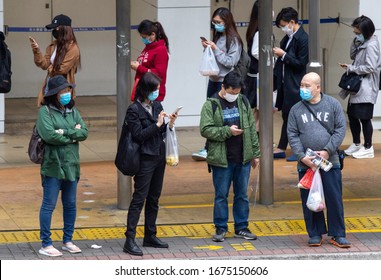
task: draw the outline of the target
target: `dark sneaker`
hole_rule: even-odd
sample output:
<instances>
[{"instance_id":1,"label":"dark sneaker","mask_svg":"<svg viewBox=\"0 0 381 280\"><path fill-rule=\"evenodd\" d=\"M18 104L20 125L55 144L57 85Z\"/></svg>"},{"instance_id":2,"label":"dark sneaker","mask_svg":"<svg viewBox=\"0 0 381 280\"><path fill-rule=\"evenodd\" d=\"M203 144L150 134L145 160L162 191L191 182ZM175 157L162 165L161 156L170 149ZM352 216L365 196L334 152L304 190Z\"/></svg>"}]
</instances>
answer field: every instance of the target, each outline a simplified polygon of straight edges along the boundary
<instances>
[{"instance_id":1,"label":"dark sneaker","mask_svg":"<svg viewBox=\"0 0 381 280\"><path fill-rule=\"evenodd\" d=\"M320 236L313 236L315 237L311 237L308 242L308 245L312 247L316 247L321 246L322 242L322 237Z\"/></svg>"},{"instance_id":2,"label":"dark sneaker","mask_svg":"<svg viewBox=\"0 0 381 280\"><path fill-rule=\"evenodd\" d=\"M330 243L338 247L343 248L349 248L351 247L351 243L344 237L332 237L332 240L331 238Z\"/></svg>"},{"instance_id":3,"label":"dark sneaker","mask_svg":"<svg viewBox=\"0 0 381 280\"><path fill-rule=\"evenodd\" d=\"M256 240L257 238L257 236L255 234L251 233L251 232L248 228L244 228L246 229L243 229L235 231L235 235L234 236L239 238L243 238L247 240Z\"/></svg>"},{"instance_id":4,"label":"dark sneaker","mask_svg":"<svg viewBox=\"0 0 381 280\"><path fill-rule=\"evenodd\" d=\"M220 228L216 230L216 234L212 236L214 237L211 239L215 242L223 242L225 238L226 234L227 233L225 229Z\"/></svg>"}]
</instances>

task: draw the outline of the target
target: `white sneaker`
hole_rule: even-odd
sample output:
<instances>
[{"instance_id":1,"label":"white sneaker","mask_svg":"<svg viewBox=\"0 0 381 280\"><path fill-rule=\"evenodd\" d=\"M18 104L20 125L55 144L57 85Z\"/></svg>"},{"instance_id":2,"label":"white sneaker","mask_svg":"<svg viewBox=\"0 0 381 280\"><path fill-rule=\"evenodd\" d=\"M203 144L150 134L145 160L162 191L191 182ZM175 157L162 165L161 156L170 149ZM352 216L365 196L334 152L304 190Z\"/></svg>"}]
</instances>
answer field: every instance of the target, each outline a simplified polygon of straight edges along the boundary
<instances>
[{"instance_id":1,"label":"white sneaker","mask_svg":"<svg viewBox=\"0 0 381 280\"><path fill-rule=\"evenodd\" d=\"M364 147L360 144L356 145L357 144L353 143L345 150L344 151L346 155L350 156L354 153L360 150L362 148L360 147Z\"/></svg>"},{"instance_id":2,"label":"white sneaker","mask_svg":"<svg viewBox=\"0 0 381 280\"><path fill-rule=\"evenodd\" d=\"M367 149L363 146L357 151L358 152L352 153L352 157L356 158L357 159L370 158L374 158L374 150L373 146Z\"/></svg>"},{"instance_id":3,"label":"white sneaker","mask_svg":"<svg viewBox=\"0 0 381 280\"><path fill-rule=\"evenodd\" d=\"M207 156L207 150L205 149L201 149L199 152L195 153L192 154L192 159L196 161L205 161Z\"/></svg>"}]
</instances>

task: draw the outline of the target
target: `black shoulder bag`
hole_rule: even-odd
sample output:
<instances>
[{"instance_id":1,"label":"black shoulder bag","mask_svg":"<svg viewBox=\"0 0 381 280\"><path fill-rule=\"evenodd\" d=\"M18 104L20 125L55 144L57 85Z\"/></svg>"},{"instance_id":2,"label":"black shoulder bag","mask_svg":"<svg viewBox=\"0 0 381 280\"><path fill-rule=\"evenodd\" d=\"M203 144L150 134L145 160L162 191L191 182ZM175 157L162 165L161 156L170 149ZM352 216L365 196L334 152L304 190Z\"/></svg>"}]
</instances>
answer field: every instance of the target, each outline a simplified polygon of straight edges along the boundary
<instances>
[{"instance_id":1,"label":"black shoulder bag","mask_svg":"<svg viewBox=\"0 0 381 280\"><path fill-rule=\"evenodd\" d=\"M328 128L325 123L321 122L317 117L315 113L306 102L302 101L302 102L305 106L310 112L313 116L327 131L330 135L333 135L333 131ZM338 156L339 156L340 167L341 171L344 167L344 163L345 153L343 150L338 149L337 152Z\"/></svg>"}]
</instances>

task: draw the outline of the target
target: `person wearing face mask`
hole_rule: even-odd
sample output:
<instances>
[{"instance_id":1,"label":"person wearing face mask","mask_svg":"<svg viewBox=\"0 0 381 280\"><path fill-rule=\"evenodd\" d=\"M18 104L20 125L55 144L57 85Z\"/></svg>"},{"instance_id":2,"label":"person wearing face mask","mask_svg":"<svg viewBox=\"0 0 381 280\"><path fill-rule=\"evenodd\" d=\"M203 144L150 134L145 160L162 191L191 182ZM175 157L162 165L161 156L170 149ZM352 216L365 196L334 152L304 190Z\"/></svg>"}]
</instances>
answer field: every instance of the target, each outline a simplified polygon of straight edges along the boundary
<instances>
[{"instance_id":1,"label":"person wearing face mask","mask_svg":"<svg viewBox=\"0 0 381 280\"><path fill-rule=\"evenodd\" d=\"M360 89L356 94L347 90L342 89L339 94L343 99L349 96L347 110L348 118L353 142L345 151L346 154L358 159L370 158L374 158L374 150L372 142L373 128L371 120L373 117L374 105L377 100L379 89L379 78L380 80L379 67L381 64L380 47L378 39L375 34L375 27L371 19L365 16L362 16L355 19L352 24L355 37L352 41L350 48L350 58L355 61L351 64L346 64L340 63L339 65L349 73L352 72L364 76L361 83ZM361 128L363 133L363 145L361 145Z\"/></svg>"},{"instance_id":2,"label":"person wearing face mask","mask_svg":"<svg viewBox=\"0 0 381 280\"><path fill-rule=\"evenodd\" d=\"M159 95L156 101L163 101L166 94L166 84L167 72L169 57L169 42L163 27L160 22L153 22L147 19L145 19L139 24L138 29L142 42L145 46L143 50L138 57L136 61L132 61L130 68L136 71L134 88L131 95L131 101L134 100L136 86L139 80L144 73L149 72L155 73L161 80Z\"/></svg>"},{"instance_id":3,"label":"person wearing face mask","mask_svg":"<svg viewBox=\"0 0 381 280\"><path fill-rule=\"evenodd\" d=\"M136 243L136 229L143 206L145 207L144 220L144 232L143 247L168 248L168 244L157 237L156 220L159 208L159 200L163 185L164 174L166 165L164 140L167 126L172 129L178 114L168 115L163 109L161 102L157 101L159 96L161 80L155 73L147 72L141 76L136 88L135 100L127 109L125 120L128 124L133 140L140 144L140 169L134 177L134 191L131 202L129 206L127 218L127 229L125 233L126 238L123 250L126 253L133 255L142 256L143 252ZM169 123L165 123L165 117L168 117Z\"/></svg>"},{"instance_id":4,"label":"person wearing face mask","mask_svg":"<svg viewBox=\"0 0 381 280\"><path fill-rule=\"evenodd\" d=\"M277 148L274 151L274 158L286 158L286 150L288 145L287 132L287 121L289 112L292 106L300 100L299 91L300 83L306 72L308 61L308 34L304 31L303 26L299 25L298 20L298 14L296 10L291 7L281 9L276 18L276 23L277 27L281 28L285 35L280 43L280 47L274 47L273 52L277 59L274 68L274 82L277 95L275 106L282 114L283 123ZM287 158L287 161L296 161L295 154Z\"/></svg>"},{"instance_id":5,"label":"person wearing face mask","mask_svg":"<svg viewBox=\"0 0 381 280\"><path fill-rule=\"evenodd\" d=\"M234 236L248 240L254 240L257 238L255 234L251 233L248 223L249 213L249 202L247 194L248 183L250 175L250 167L256 168L259 164L260 152L253 114L252 114L249 102L245 96L240 93L243 85L242 77L237 72L229 72L224 78L221 88L214 96L207 99L202 108L200 122L200 132L203 137L207 139L208 151L206 160L210 167L211 167L215 192L213 216L213 221L216 229L216 233L211 240L218 242L223 242L228 231L228 196L231 183L233 183L234 196L233 203L234 231Z\"/></svg>"},{"instance_id":6,"label":"person wearing face mask","mask_svg":"<svg viewBox=\"0 0 381 280\"><path fill-rule=\"evenodd\" d=\"M75 85L70 83L60 74L49 79L48 85L49 89L45 94L44 99L38 112L36 127L39 134L45 143L44 155L40 170L42 184L43 198L39 216L40 222L40 237L42 241L42 246L38 253L51 257L63 256L61 252L53 246L50 229L53 212L55 208L60 190L63 209L63 239L62 250L72 253L80 253L81 249L76 246L72 241L76 216L76 200L77 186L80 176L79 142L87 139L88 133L88 129L75 105L71 92Z\"/></svg>"},{"instance_id":7,"label":"person wearing face mask","mask_svg":"<svg viewBox=\"0 0 381 280\"><path fill-rule=\"evenodd\" d=\"M207 92L206 97L208 98L214 95L215 93L220 91L223 79L237 64L240 58L243 45L242 40L237 30L233 15L227 8L222 7L215 10L212 16L212 21L213 37L211 41L205 41L201 40L201 44L204 49L208 46L210 46L214 53L219 70L219 74L215 76L209 76ZM192 158L197 161L205 161L207 155L206 146L197 152L192 153Z\"/></svg>"},{"instance_id":8,"label":"person wearing face mask","mask_svg":"<svg viewBox=\"0 0 381 280\"><path fill-rule=\"evenodd\" d=\"M317 169L316 165L311 161L315 158L306 155L307 148L311 149L321 157L330 161L334 166L328 171L320 170L322 180L327 211L327 226L325 220L324 211L318 212L313 212L307 208L306 203L309 194L309 190L300 188L300 193L306 229L309 237L308 246L319 246L323 243L322 235L327 234L331 236L330 243L341 248L347 248L351 246L350 242L346 238L346 233L344 219L344 212L342 194L342 175L337 150L340 146L345 136L346 128L346 122L343 110L339 102L334 98L320 92L321 88L321 81L320 77L317 73L311 72L303 77L300 86L300 96L302 100L295 104L291 109L289 114L287 130L288 137L291 148L298 161L297 167L299 180L304 176L308 168L315 170ZM323 122L330 132L320 123Z\"/></svg>"},{"instance_id":9,"label":"person wearing face mask","mask_svg":"<svg viewBox=\"0 0 381 280\"><path fill-rule=\"evenodd\" d=\"M47 70L47 75L40 90L37 101L37 105L41 106L44 96L48 90L48 79L57 75L63 75L71 84L75 84L75 75L81 66L80 53L79 47L72 27L71 26L72 21L70 17L60 14L53 18L51 24L45 25L47 29L52 31L53 42L46 48L45 55L43 55L36 40L30 37L31 45L34 57L34 62L36 66L44 70ZM73 98L77 97L73 88L72 93Z\"/></svg>"}]
</instances>

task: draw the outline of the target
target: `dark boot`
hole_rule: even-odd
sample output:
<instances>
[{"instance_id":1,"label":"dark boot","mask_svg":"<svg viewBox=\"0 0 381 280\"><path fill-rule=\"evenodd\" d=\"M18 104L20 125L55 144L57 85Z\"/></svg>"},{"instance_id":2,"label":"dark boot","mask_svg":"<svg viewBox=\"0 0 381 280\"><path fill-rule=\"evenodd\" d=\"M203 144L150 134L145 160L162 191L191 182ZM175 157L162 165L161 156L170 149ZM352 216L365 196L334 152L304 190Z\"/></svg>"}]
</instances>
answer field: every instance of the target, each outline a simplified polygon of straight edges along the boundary
<instances>
[{"instance_id":1,"label":"dark boot","mask_svg":"<svg viewBox=\"0 0 381 280\"><path fill-rule=\"evenodd\" d=\"M152 236L148 236L144 237L143 242L143 246L146 247L163 248L169 248L168 243L161 241L158 237L157 239L156 235L150 235Z\"/></svg>"},{"instance_id":2,"label":"dark boot","mask_svg":"<svg viewBox=\"0 0 381 280\"><path fill-rule=\"evenodd\" d=\"M123 252L133 255L140 256L144 255L143 254L143 253L136 243L134 238L129 238L127 237L123 248Z\"/></svg>"}]
</instances>

